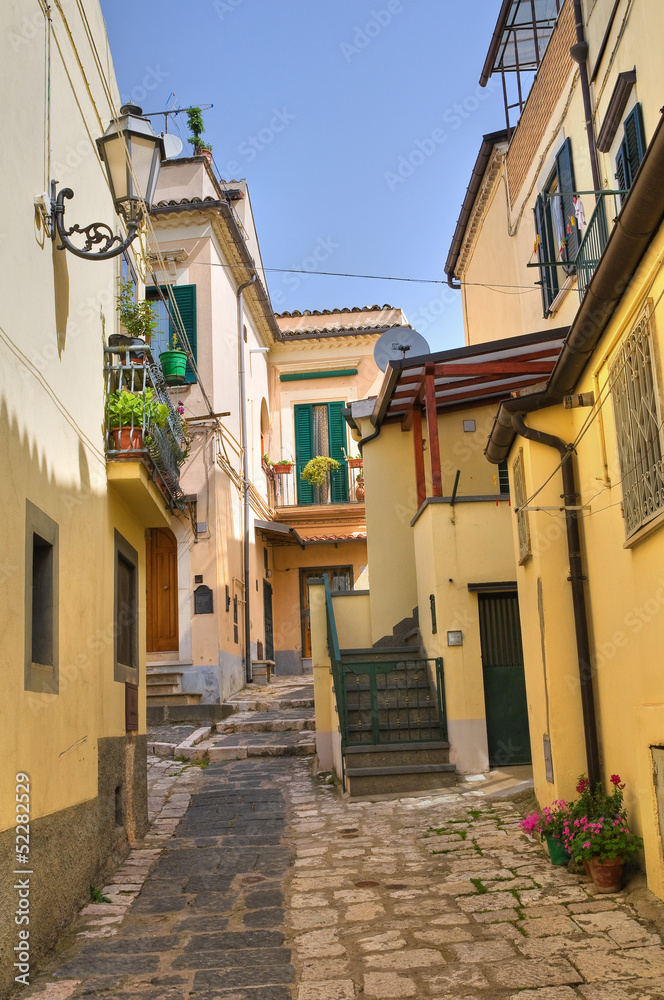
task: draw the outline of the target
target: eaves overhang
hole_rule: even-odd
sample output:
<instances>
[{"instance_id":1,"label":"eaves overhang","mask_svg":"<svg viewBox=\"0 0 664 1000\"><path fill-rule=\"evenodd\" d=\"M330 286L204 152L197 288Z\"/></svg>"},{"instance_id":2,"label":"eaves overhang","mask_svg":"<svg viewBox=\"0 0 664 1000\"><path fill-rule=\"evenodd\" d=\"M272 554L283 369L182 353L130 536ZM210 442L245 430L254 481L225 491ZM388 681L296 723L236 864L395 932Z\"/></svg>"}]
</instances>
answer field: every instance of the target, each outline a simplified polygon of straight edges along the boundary
<instances>
[{"instance_id":1,"label":"eaves overhang","mask_svg":"<svg viewBox=\"0 0 664 1000\"><path fill-rule=\"evenodd\" d=\"M281 343L284 337L278 326L267 290L259 275L261 268L257 266L246 245L245 240L234 216L231 205L224 199L207 198L202 200L194 200L184 199L178 202L154 206L150 214L157 219L175 215L188 215L193 219L201 213L205 214L215 226L223 244L236 259L231 262L238 265L233 269L233 281L238 287L256 273L257 281L244 292L245 301L254 305L254 313L264 338L268 344L275 342Z\"/></svg>"},{"instance_id":2,"label":"eaves overhang","mask_svg":"<svg viewBox=\"0 0 664 1000\"><path fill-rule=\"evenodd\" d=\"M497 465L506 459L516 435L512 422L512 414L524 414L559 404L565 396L572 393L599 341L609 324L634 275L664 219L664 120L661 117L627 197L615 222L604 251L573 322L552 373L542 391L502 401L498 410L485 452L487 459Z\"/></svg>"}]
</instances>

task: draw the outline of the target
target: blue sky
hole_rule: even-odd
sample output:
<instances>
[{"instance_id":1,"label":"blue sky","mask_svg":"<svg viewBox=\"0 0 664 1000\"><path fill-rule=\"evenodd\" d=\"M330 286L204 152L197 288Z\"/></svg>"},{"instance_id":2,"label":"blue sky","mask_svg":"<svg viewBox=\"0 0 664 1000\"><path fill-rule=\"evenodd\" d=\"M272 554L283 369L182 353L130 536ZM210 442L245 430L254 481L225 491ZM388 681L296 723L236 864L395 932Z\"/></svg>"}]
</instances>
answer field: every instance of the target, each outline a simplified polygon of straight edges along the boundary
<instances>
[{"instance_id":1,"label":"blue sky","mask_svg":"<svg viewBox=\"0 0 664 1000\"><path fill-rule=\"evenodd\" d=\"M482 134L504 127L503 97L497 83L483 91L477 84L501 2L497 0L247 0L102 0L122 100L134 99L147 112L164 109L172 92L180 105L213 104L203 115L217 168L223 178L247 177L265 266L444 280L443 267ZM445 285L268 272L268 284L275 310L316 309L387 303L400 307L436 351L463 343L460 294Z\"/></svg>"}]
</instances>

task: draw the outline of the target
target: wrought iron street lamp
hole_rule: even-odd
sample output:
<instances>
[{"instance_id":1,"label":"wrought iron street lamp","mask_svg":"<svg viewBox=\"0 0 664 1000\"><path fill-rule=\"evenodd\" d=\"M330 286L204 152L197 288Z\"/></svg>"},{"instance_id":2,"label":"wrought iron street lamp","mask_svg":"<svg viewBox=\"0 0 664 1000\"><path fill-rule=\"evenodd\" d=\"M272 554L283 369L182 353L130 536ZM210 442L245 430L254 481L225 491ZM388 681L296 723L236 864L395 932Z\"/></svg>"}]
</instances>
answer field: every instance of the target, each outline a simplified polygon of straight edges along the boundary
<instances>
[{"instance_id":1,"label":"wrought iron street lamp","mask_svg":"<svg viewBox=\"0 0 664 1000\"><path fill-rule=\"evenodd\" d=\"M142 109L132 104L126 104L120 110L120 117L110 123L104 135L96 142L106 169L116 212L124 218L128 231L124 240L106 223L96 222L84 227L75 224L66 230L64 220L65 200L74 197L72 188L64 188L56 195L56 181L51 182L51 238L56 239L56 233L62 242L57 249L66 249L84 259L104 260L117 256L126 250L136 236L144 215L143 203L150 210L156 188L161 161L165 157L163 138L155 134L148 119L142 116ZM69 239L74 234L85 234L85 242L81 249Z\"/></svg>"}]
</instances>

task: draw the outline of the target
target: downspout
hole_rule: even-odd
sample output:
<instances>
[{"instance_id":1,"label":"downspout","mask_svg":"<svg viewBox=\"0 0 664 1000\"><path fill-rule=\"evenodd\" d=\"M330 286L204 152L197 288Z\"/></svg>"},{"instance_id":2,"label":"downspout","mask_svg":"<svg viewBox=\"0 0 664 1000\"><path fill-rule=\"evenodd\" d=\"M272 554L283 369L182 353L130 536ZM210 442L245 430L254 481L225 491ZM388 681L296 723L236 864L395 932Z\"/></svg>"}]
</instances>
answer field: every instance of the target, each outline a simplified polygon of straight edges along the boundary
<instances>
[{"instance_id":1,"label":"downspout","mask_svg":"<svg viewBox=\"0 0 664 1000\"><path fill-rule=\"evenodd\" d=\"M588 45L585 36L581 0L574 0L574 13L575 17L577 41L570 51L571 57L579 66L580 78L589 151L589 155L594 189L598 200L601 186L598 168L591 98L587 67Z\"/></svg>"},{"instance_id":2,"label":"downspout","mask_svg":"<svg viewBox=\"0 0 664 1000\"><path fill-rule=\"evenodd\" d=\"M363 446L367 443L375 439L380 435L382 424L379 424L376 430L371 434L361 439L358 443L358 449L361 456L363 451Z\"/></svg>"},{"instance_id":3,"label":"downspout","mask_svg":"<svg viewBox=\"0 0 664 1000\"><path fill-rule=\"evenodd\" d=\"M601 780L589 636L581 553L581 548L577 509L575 509L578 496L576 489L573 461L573 445L564 443L562 438L528 427L520 413L512 413L511 418L512 426L517 433L527 439L556 449L562 458L561 466L570 573L568 579L571 584L585 741L588 776L592 786Z\"/></svg>"},{"instance_id":4,"label":"downspout","mask_svg":"<svg viewBox=\"0 0 664 1000\"><path fill-rule=\"evenodd\" d=\"M246 411L246 384L243 312L243 291L256 282L258 274L254 273L251 278L240 286L237 291L238 358L241 429L243 525L244 532L243 553L244 619L244 644L245 676L247 684L253 681L252 672L250 632L251 628L250 609L250 588L249 584L250 568L250 519L247 418Z\"/></svg>"}]
</instances>

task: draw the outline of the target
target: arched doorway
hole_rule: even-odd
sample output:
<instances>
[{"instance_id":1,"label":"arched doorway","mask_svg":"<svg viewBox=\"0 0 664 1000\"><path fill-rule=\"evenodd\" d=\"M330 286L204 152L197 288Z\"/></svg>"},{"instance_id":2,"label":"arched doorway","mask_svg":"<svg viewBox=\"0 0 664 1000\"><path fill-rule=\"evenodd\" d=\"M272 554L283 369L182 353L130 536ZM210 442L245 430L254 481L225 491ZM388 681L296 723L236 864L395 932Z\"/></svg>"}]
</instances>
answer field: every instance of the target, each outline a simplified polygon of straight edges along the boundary
<instances>
[{"instance_id":1,"label":"arched doorway","mask_svg":"<svg viewBox=\"0 0 664 1000\"><path fill-rule=\"evenodd\" d=\"M152 528L146 547L147 609L147 652L177 652L179 648L178 620L177 542L172 530L165 528Z\"/></svg>"}]
</instances>

